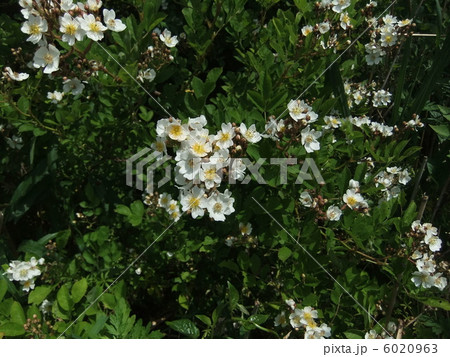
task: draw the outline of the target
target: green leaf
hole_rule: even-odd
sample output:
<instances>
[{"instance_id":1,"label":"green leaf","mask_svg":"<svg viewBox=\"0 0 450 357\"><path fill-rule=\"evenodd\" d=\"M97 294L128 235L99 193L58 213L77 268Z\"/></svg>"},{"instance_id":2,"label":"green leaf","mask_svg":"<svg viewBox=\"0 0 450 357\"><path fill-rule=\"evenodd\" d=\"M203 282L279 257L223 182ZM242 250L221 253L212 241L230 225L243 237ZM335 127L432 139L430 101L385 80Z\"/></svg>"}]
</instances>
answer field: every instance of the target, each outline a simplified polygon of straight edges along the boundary
<instances>
[{"instance_id":1,"label":"green leaf","mask_svg":"<svg viewBox=\"0 0 450 357\"><path fill-rule=\"evenodd\" d=\"M359 339L364 338L364 333L358 330L347 330L349 331L345 331L344 334L348 339Z\"/></svg>"},{"instance_id":2,"label":"green leaf","mask_svg":"<svg viewBox=\"0 0 450 357\"><path fill-rule=\"evenodd\" d=\"M60 307L65 310L69 312L73 306L73 302L70 296L69 291L66 285L63 285L59 290L57 294L57 301Z\"/></svg>"},{"instance_id":3,"label":"green leaf","mask_svg":"<svg viewBox=\"0 0 450 357\"><path fill-rule=\"evenodd\" d=\"M24 330L23 324L12 322L6 322L6 323L0 326L0 333L4 333L5 336L13 337L16 336L20 336L24 334L25 332L25 328Z\"/></svg>"},{"instance_id":4,"label":"green leaf","mask_svg":"<svg viewBox=\"0 0 450 357\"><path fill-rule=\"evenodd\" d=\"M88 285L86 279L84 278L74 283L71 290L71 295L74 303L78 303L84 296L86 293Z\"/></svg>"},{"instance_id":5,"label":"green leaf","mask_svg":"<svg viewBox=\"0 0 450 357\"><path fill-rule=\"evenodd\" d=\"M169 322L170 321L166 322L167 325L174 330L190 338L198 338L200 334L200 331L192 321L187 319L180 319L182 320L177 320Z\"/></svg>"},{"instance_id":6,"label":"green leaf","mask_svg":"<svg viewBox=\"0 0 450 357\"><path fill-rule=\"evenodd\" d=\"M8 289L8 284L6 280L2 275L0 278L0 302L2 301Z\"/></svg>"},{"instance_id":7,"label":"green leaf","mask_svg":"<svg viewBox=\"0 0 450 357\"><path fill-rule=\"evenodd\" d=\"M437 133L441 140L442 141L443 141L449 138L450 134L450 130L448 125L430 125L432 124L428 125Z\"/></svg>"},{"instance_id":8,"label":"green leaf","mask_svg":"<svg viewBox=\"0 0 450 357\"><path fill-rule=\"evenodd\" d=\"M25 324L26 320L24 311L22 307L19 302L14 301L11 306L10 314L11 318L11 322L17 323L22 325Z\"/></svg>"},{"instance_id":9,"label":"green leaf","mask_svg":"<svg viewBox=\"0 0 450 357\"><path fill-rule=\"evenodd\" d=\"M403 226L408 227L412 223L415 218L417 214L417 210L416 212L417 207L415 203L416 202L411 202L407 209L403 215L402 220Z\"/></svg>"},{"instance_id":10,"label":"green leaf","mask_svg":"<svg viewBox=\"0 0 450 357\"><path fill-rule=\"evenodd\" d=\"M124 205L120 204L116 206L115 212L120 214L122 215L129 216L131 215L131 211L129 207L128 207Z\"/></svg>"},{"instance_id":11,"label":"green leaf","mask_svg":"<svg viewBox=\"0 0 450 357\"><path fill-rule=\"evenodd\" d=\"M256 323L256 324L260 325L267 321L267 320L269 317L269 315L257 314L258 315L253 315L248 318L249 321L252 322Z\"/></svg>"},{"instance_id":12,"label":"green leaf","mask_svg":"<svg viewBox=\"0 0 450 357\"><path fill-rule=\"evenodd\" d=\"M288 247L284 246L278 250L278 258L282 261L284 262L285 261L292 255L292 252Z\"/></svg>"},{"instance_id":13,"label":"green leaf","mask_svg":"<svg viewBox=\"0 0 450 357\"><path fill-rule=\"evenodd\" d=\"M233 311L237 304L239 300L239 293L237 289L229 282L227 282L228 287L229 301L230 306L230 310Z\"/></svg>"},{"instance_id":14,"label":"green leaf","mask_svg":"<svg viewBox=\"0 0 450 357\"><path fill-rule=\"evenodd\" d=\"M212 323L210 318L208 316L204 315L195 315L196 319L197 318L201 321L206 325L209 327Z\"/></svg>"},{"instance_id":15,"label":"green leaf","mask_svg":"<svg viewBox=\"0 0 450 357\"><path fill-rule=\"evenodd\" d=\"M134 202L130 205L132 215L129 217L129 221L132 225L133 226L138 226L142 221L145 209L143 204L142 201L138 200Z\"/></svg>"},{"instance_id":16,"label":"green leaf","mask_svg":"<svg viewBox=\"0 0 450 357\"><path fill-rule=\"evenodd\" d=\"M41 304L48 295L51 292L52 288L48 286L38 286L29 294L28 299L28 304L35 304L37 305Z\"/></svg>"},{"instance_id":17,"label":"green leaf","mask_svg":"<svg viewBox=\"0 0 450 357\"><path fill-rule=\"evenodd\" d=\"M421 297L415 296L414 298L424 304L432 307L439 308L444 309L442 310L450 311L450 302L444 299L440 298L425 297Z\"/></svg>"}]
</instances>

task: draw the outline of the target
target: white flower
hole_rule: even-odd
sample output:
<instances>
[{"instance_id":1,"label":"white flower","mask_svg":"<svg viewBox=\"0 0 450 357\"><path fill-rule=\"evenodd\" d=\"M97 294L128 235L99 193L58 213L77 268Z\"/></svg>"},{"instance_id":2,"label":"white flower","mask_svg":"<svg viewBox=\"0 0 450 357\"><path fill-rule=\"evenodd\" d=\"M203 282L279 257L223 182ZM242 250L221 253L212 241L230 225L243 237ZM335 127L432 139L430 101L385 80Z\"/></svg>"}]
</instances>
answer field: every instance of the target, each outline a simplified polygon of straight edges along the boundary
<instances>
[{"instance_id":1,"label":"white flower","mask_svg":"<svg viewBox=\"0 0 450 357\"><path fill-rule=\"evenodd\" d=\"M211 163L202 163L202 167L200 171L199 176L201 181L204 182L206 189L210 189L217 185L218 187L221 182L222 179L218 172L219 171L215 164Z\"/></svg>"},{"instance_id":2,"label":"white flower","mask_svg":"<svg viewBox=\"0 0 450 357\"><path fill-rule=\"evenodd\" d=\"M51 313L51 308L53 304L49 301L50 300L45 299L44 300L41 304L39 308L40 311L45 315L49 313Z\"/></svg>"},{"instance_id":3,"label":"white flower","mask_svg":"<svg viewBox=\"0 0 450 357\"><path fill-rule=\"evenodd\" d=\"M388 26L386 26L381 29L380 35L381 33L381 46L386 47L392 46L396 45L397 41L397 34L394 29L395 28Z\"/></svg>"},{"instance_id":4,"label":"white flower","mask_svg":"<svg viewBox=\"0 0 450 357\"><path fill-rule=\"evenodd\" d=\"M178 206L176 207L178 208L172 211L169 211L170 217L173 221L177 222L181 217L181 214Z\"/></svg>"},{"instance_id":5,"label":"white flower","mask_svg":"<svg viewBox=\"0 0 450 357\"><path fill-rule=\"evenodd\" d=\"M436 269L436 265L434 259L433 261L434 255L428 256L428 253L424 253L422 258L416 261L416 267L419 272L434 273Z\"/></svg>"},{"instance_id":6,"label":"white flower","mask_svg":"<svg viewBox=\"0 0 450 357\"><path fill-rule=\"evenodd\" d=\"M136 275L141 275L142 271L142 270L140 267L135 270Z\"/></svg>"},{"instance_id":7,"label":"white flower","mask_svg":"<svg viewBox=\"0 0 450 357\"><path fill-rule=\"evenodd\" d=\"M169 203L172 199L172 197L170 194L166 193L162 193L159 197L158 200L158 206L166 209L169 207Z\"/></svg>"},{"instance_id":8,"label":"white flower","mask_svg":"<svg viewBox=\"0 0 450 357\"><path fill-rule=\"evenodd\" d=\"M314 329L314 338L317 339L322 339L326 337L331 337L331 329L327 324L323 323L322 324ZM307 332L309 332L308 330Z\"/></svg>"},{"instance_id":9,"label":"white flower","mask_svg":"<svg viewBox=\"0 0 450 357\"><path fill-rule=\"evenodd\" d=\"M115 19L116 15L114 10L111 10L103 9L103 20L109 30L117 32L120 32L126 29L126 25L122 23L123 22L119 19Z\"/></svg>"},{"instance_id":10,"label":"white flower","mask_svg":"<svg viewBox=\"0 0 450 357\"><path fill-rule=\"evenodd\" d=\"M446 278L441 276L442 274L443 273L438 273L433 276L434 280L434 286L438 288L438 289L442 291L447 285L447 280Z\"/></svg>"},{"instance_id":11,"label":"white flower","mask_svg":"<svg viewBox=\"0 0 450 357\"><path fill-rule=\"evenodd\" d=\"M349 188L354 189L358 189L360 188L360 184L359 181L358 181L351 179L349 182Z\"/></svg>"},{"instance_id":12,"label":"white flower","mask_svg":"<svg viewBox=\"0 0 450 357\"><path fill-rule=\"evenodd\" d=\"M242 235L250 235L252 231L252 226L249 222L245 224L245 223L240 222L239 225L239 229Z\"/></svg>"},{"instance_id":13,"label":"white flower","mask_svg":"<svg viewBox=\"0 0 450 357\"><path fill-rule=\"evenodd\" d=\"M351 0L333 0L332 3L333 7L332 8L333 11L337 13L340 13L345 9L351 5Z\"/></svg>"},{"instance_id":14,"label":"white flower","mask_svg":"<svg viewBox=\"0 0 450 357\"><path fill-rule=\"evenodd\" d=\"M311 320L316 319L318 318L318 314L317 310L313 310L315 309L309 306L304 307L306 308L300 310L299 312L300 318L301 323L305 325L309 325L308 324Z\"/></svg>"},{"instance_id":15,"label":"white flower","mask_svg":"<svg viewBox=\"0 0 450 357\"><path fill-rule=\"evenodd\" d=\"M315 151L320 150L320 145L319 141L317 141L318 138L322 136L322 132L318 131L317 133L314 129L312 129L308 126L302 130L301 133L301 140L302 146L303 144L305 148L307 153L310 153Z\"/></svg>"},{"instance_id":16,"label":"white flower","mask_svg":"<svg viewBox=\"0 0 450 357\"><path fill-rule=\"evenodd\" d=\"M73 4L73 0L61 0L60 6L62 10L66 12L72 10L74 10L76 6L77 5Z\"/></svg>"},{"instance_id":17,"label":"white flower","mask_svg":"<svg viewBox=\"0 0 450 357\"><path fill-rule=\"evenodd\" d=\"M327 217L330 221L338 221L340 218L342 214L342 212L337 206L333 205L328 208L326 213Z\"/></svg>"},{"instance_id":18,"label":"white flower","mask_svg":"<svg viewBox=\"0 0 450 357\"><path fill-rule=\"evenodd\" d=\"M234 128L233 128L231 123L222 123L221 128L221 129L214 138L215 142L216 140L215 145L221 149L227 149L234 144L232 140L235 135Z\"/></svg>"},{"instance_id":19,"label":"white flower","mask_svg":"<svg viewBox=\"0 0 450 357\"><path fill-rule=\"evenodd\" d=\"M102 1L100 0L87 0L86 6L87 4L91 12L95 12L99 10L100 9L102 5Z\"/></svg>"},{"instance_id":20,"label":"white flower","mask_svg":"<svg viewBox=\"0 0 450 357\"><path fill-rule=\"evenodd\" d=\"M284 301L286 302L285 303L288 305L290 309L295 310L296 303L295 302L293 299L288 299Z\"/></svg>"},{"instance_id":21,"label":"white flower","mask_svg":"<svg viewBox=\"0 0 450 357\"><path fill-rule=\"evenodd\" d=\"M431 288L434 284L435 282L433 278L428 272L423 272L417 271L412 274L413 276L411 280L415 285L416 287Z\"/></svg>"},{"instance_id":22,"label":"white flower","mask_svg":"<svg viewBox=\"0 0 450 357\"><path fill-rule=\"evenodd\" d=\"M69 13L65 13L64 16L59 18L60 26L60 30L63 34L62 41L67 42L70 46L74 46L75 40L82 41L86 33L82 30L80 24L77 20L73 19Z\"/></svg>"},{"instance_id":23,"label":"white flower","mask_svg":"<svg viewBox=\"0 0 450 357\"><path fill-rule=\"evenodd\" d=\"M382 18L385 25L392 27L397 24L398 21L396 17L391 15L387 15Z\"/></svg>"},{"instance_id":24,"label":"white flower","mask_svg":"<svg viewBox=\"0 0 450 357\"><path fill-rule=\"evenodd\" d=\"M287 326L287 320L284 311L283 311L275 317L274 321L274 325L275 327L279 326L283 327Z\"/></svg>"},{"instance_id":25,"label":"white flower","mask_svg":"<svg viewBox=\"0 0 450 357\"><path fill-rule=\"evenodd\" d=\"M102 40L104 36L103 32L107 30L107 26L106 28L100 21L96 21L96 19L94 15L90 14L84 14L82 19L79 17L77 18L80 24L82 29L86 32L86 36L91 39L91 40L96 41Z\"/></svg>"},{"instance_id":26,"label":"white flower","mask_svg":"<svg viewBox=\"0 0 450 357\"><path fill-rule=\"evenodd\" d=\"M229 151L225 149L221 149L214 152L214 153L209 159L210 162L215 164L217 168L218 169L223 168L229 165L230 161L229 155Z\"/></svg>"},{"instance_id":27,"label":"white flower","mask_svg":"<svg viewBox=\"0 0 450 357\"><path fill-rule=\"evenodd\" d=\"M434 235L429 235L427 234L424 240L425 244L427 244L430 250L430 251L435 252L440 250L442 245L442 242L440 238Z\"/></svg>"},{"instance_id":28,"label":"white flower","mask_svg":"<svg viewBox=\"0 0 450 357\"><path fill-rule=\"evenodd\" d=\"M167 134L167 129L170 123L171 123L170 119L165 118L157 121L156 128L156 132L159 138L166 138Z\"/></svg>"},{"instance_id":29,"label":"white flower","mask_svg":"<svg viewBox=\"0 0 450 357\"><path fill-rule=\"evenodd\" d=\"M160 40L165 43L166 46L170 48L174 47L177 45L178 41L177 36L171 36L171 32L167 29L165 29L161 35L160 33Z\"/></svg>"},{"instance_id":30,"label":"white flower","mask_svg":"<svg viewBox=\"0 0 450 357\"><path fill-rule=\"evenodd\" d=\"M28 292L33 289L35 288L35 283L34 279L29 279L31 280L23 281L21 282L22 286L22 290L26 292Z\"/></svg>"},{"instance_id":31,"label":"white flower","mask_svg":"<svg viewBox=\"0 0 450 357\"><path fill-rule=\"evenodd\" d=\"M60 92L55 90L54 92L48 92L47 97L47 98L51 100L51 102L55 104L61 101L63 98L64 93Z\"/></svg>"},{"instance_id":32,"label":"white flower","mask_svg":"<svg viewBox=\"0 0 450 357\"><path fill-rule=\"evenodd\" d=\"M256 130L255 124L252 124L248 129L244 123L241 123L239 128L240 132L247 141L251 143L255 143L259 142L262 138L260 133Z\"/></svg>"},{"instance_id":33,"label":"white flower","mask_svg":"<svg viewBox=\"0 0 450 357\"><path fill-rule=\"evenodd\" d=\"M229 176L234 180L242 181L245 177L246 166L241 158L232 158L230 161Z\"/></svg>"},{"instance_id":34,"label":"white flower","mask_svg":"<svg viewBox=\"0 0 450 357\"><path fill-rule=\"evenodd\" d=\"M141 81L143 84L144 80L149 80L147 81L151 82L155 79L156 75L156 73L154 69L149 69L149 68L145 70L140 70L138 74L137 79Z\"/></svg>"},{"instance_id":35,"label":"white flower","mask_svg":"<svg viewBox=\"0 0 450 357\"><path fill-rule=\"evenodd\" d=\"M313 209L316 205L316 202L314 201L313 200L310 194L306 191L305 191L303 192L302 192L299 199L301 204L305 207L313 207Z\"/></svg>"},{"instance_id":36,"label":"white flower","mask_svg":"<svg viewBox=\"0 0 450 357\"><path fill-rule=\"evenodd\" d=\"M290 323L293 328L298 328L302 326L301 320L302 316L302 310L296 308L289 316Z\"/></svg>"},{"instance_id":37,"label":"white flower","mask_svg":"<svg viewBox=\"0 0 450 357\"><path fill-rule=\"evenodd\" d=\"M43 35L48 29L47 21L38 15L34 16L35 15L29 15L28 21L24 22L21 28L22 32L30 35L27 40L33 43L33 44L37 44L41 39Z\"/></svg>"},{"instance_id":38,"label":"white flower","mask_svg":"<svg viewBox=\"0 0 450 357\"><path fill-rule=\"evenodd\" d=\"M301 30L302 32L302 33L305 37L309 35L309 34L313 32L313 27L309 25L304 26Z\"/></svg>"},{"instance_id":39,"label":"white flower","mask_svg":"<svg viewBox=\"0 0 450 357\"><path fill-rule=\"evenodd\" d=\"M371 330L365 334L365 339L377 339L378 335L376 331L375 330Z\"/></svg>"},{"instance_id":40,"label":"white flower","mask_svg":"<svg viewBox=\"0 0 450 357\"><path fill-rule=\"evenodd\" d=\"M234 242L238 239L235 238L237 237L229 236L225 239L225 244L229 247L233 246Z\"/></svg>"},{"instance_id":41,"label":"white flower","mask_svg":"<svg viewBox=\"0 0 450 357\"><path fill-rule=\"evenodd\" d=\"M363 207L363 208L368 206L361 194L357 193L354 189L348 189L344 195L343 196L343 201L352 209Z\"/></svg>"},{"instance_id":42,"label":"white flower","mask_svg":"<svg viewBox=\"0 0 450 357\"><path fill-rule=\"evenodd\" d=\"M53 73L59 69L59 59L60 51L56 47L51 44L44 47L40 47L36 52L33 59L33 66L36 68L44 67L43 72L47 74Z\"/></svg>"},{"instance_id":43,"label":"white flower","mask_svg":"<svg viewBox=\"0 0 450 357\"><path fill-rule=\"evenodd\" d=\"M334 116L325 116L324 119L326 126L324 126L325 129L329 129L333 128L334 129L340 127L341 123L341 121L337 118Z\"/></svg>"},{"instance_id":44,"label":"white flower","mask_svg":"<svg viewBox=\"0 0 450 357\"><path fill-rule=\"evenodd\" d=\"M167 133L170 139L178 141L181 142L185 140L189 134L189 130L187 125L185 124L181 124L181 120L175 119L167 126Z\"/></svg>"},{"instance_id":45,"label":"white flower","mask_svg":"<svg viewBox=\"0 0 450 357\"><path fill-rule=\"evenodd\" d=\"M205 138L199 136L196 136L189 138L188 143L191 154L196 157L204 157L210 153L212 149L211 143L206 140Z\"/></svg>"},{"instance_id":46,"label":"white flower","mask_svg":"<svg viewBox=\"0 0 450 357\"><path fill-rule=\"evenodd\" d=\"M204 214L204 210L207 206L207 202L204 196L205 192L204 190L196 186L195 185L192 189L181 193L181 197L180 202L182 206L182 211L184 212L190 210L192 218L202 217Z\"/></svg>"},{"instance_id":47,"label":"white flower","mask_svg":"<svg viewBox=\"0 0 450 357\"><path fill-rule=\"evenodd\" d=\"M350 18L347 12L343 12L345 13L341 13L340 18L340 26L345 30L349 27L351 23L350 22Z\"/></svg>"},{"instance_id":48,"label":"white flower","mask_svg":"<svg viewBox=\"0 0 450 357\"><path fill-rule=\"evenodd\" d=\"M365 45L365 49L367 54L365 57L366 61L368 65L375 65L380 63L382 59L381 57L385 55L385 52L375 43L369 43Z\"/></svg>"},{"instance_id":49,"label":"white flower","mask_svg":"<svg viewBox=\"0 0 450 357\"><path fill-rule=\"evenodd\" d=\"M411 179L411 178L407 169L405 169L399 173L398 182L404 185L406 185Z\"/></svg>"},{"instance_id":50,"label":"white flower","mask_svg":"<svg viewBox=\"0 0 450 357\"><path fill-rule=\"evenodd\" d=\"M29 74L25 73L19 73L12 71L13 70L9 67L5 67L4 70L6 70L7 75L13 80L18 81L22 81L27 79L28 77L29 79Z\"/></svg>"},{"instance_id":51,"label":"white flower","mask_svg":"<svg viewBox=\"0 0 450 357\"><path fill-rule=\"evenodd\" d=\"M328 22L323 22L318 24L318 29L321 34L325 34L326 33L330 30L330 26Z\"/></svg>"},{"instance_id":52,"label":"white flower","mask_svg":"<svg viewBox=\"0 0 450 357\"><path fill-rule=\"evenodd\" d=\"M66 79L63 83L63 89L64 93L68 93L70 92L75 96L81 94L85 86L78 78L74 78L72 79Z\"/></svg>"},{"instance_id":53,"label":"white flower","mask_svg":"<svg viewBox=\"0 0 450 357\"><path fill-rule=\"evenodd\" d=\"M212 218L216 221L225 221L225 216L230 214L234 212L235 210L233 206L234 202L234 198L231 197L231 193L229 190L225 190L224 193L216 192L211 195L207 200L206 207L211 218Z\"/></svg>"},{"instance_id":54,"label":"white flower","mask_svg":"<svg viewBox=\"0 0 450 357\"><path fill-rule=\"evenodd\" d=\"M412 22L412 20L410 19L405 19L398 22L398 27L403 27L411 24Z\"/></svg>"},{"instance_id":55,"label":"white flower","mask_svg":"<svg viewBox=\"0 0 450 357\"><path fill-rule=\"evenodd\" d=\"M392 94L382 89L383 90L381 90L374 92L372 102L373 102L373 106L376 107L386 106L391 102L391 98Z\"/></svg>"},{"instance_id":56,"label":"white flower","mask_svg":"<svg viewBox=\"0 0 450 357\"><path fill-rule=\"evenodd\" d=\"M288 108L291 118L295 120L296 121L303 119L305 119L307 114L312 108L308 105L302 100L291 100L288 104Z\"/></svg>"},{"instance_id":57,"label":"white flower","mask_svg":"<svg viewBox=\"0 0 450 357\"><path fill-rule=\"evenodd\" d=\"M189 118L188 123L189 127L193 129L194 130L200 130L204 128L205 125L206 127L207 122L206 117L203 115L198 116L200 117L193 118Z\"/></svg>"}]
</instances>

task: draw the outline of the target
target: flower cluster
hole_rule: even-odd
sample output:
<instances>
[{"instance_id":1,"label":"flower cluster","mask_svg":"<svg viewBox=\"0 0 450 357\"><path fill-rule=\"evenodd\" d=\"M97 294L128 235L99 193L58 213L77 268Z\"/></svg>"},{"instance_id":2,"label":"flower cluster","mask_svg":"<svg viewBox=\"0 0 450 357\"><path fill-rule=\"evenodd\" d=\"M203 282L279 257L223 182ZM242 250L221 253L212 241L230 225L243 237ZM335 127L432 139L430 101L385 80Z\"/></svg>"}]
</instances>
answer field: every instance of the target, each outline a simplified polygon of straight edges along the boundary
<instances>
[{"instance_id":1,"label":"flower cluster","mask_svg":"<svg viewBox=\"0 0 450 357\"><path fill-rule=\"evenodd\" d=\"M11 281L18 281L22 286L23 291L28 292L35 288L35 278L41 274L41 270L39 269L39 265L44 265L44 259L42 258L38 260L33 256L29 261L14 261L10 262L9 267L4 274Z\"/></svg>"},{"instance_id":2,"label":"flower cluster","mask_svg":"<svg viewBox=\"0 0 450 357\"><path fill-rule=\"evenodd\" d=\"M347 81L344 84L344 89L348 97L348 104L349 108L353 108L354 106L365 105L371 104L374 108L384 107L390 104L392 95L391 93L383 89L376 90L377 83L373 81L369 84L361 83L351 83Z\"/></svg>"},{"instance_id":3,"label":"flower cluster","mask_svg":"<svg viewBox=\"0 0 450 357\"><path fill-rule=\"evenodd\" d=\"M346 205L353 210L361 211L366 212L369 206L367 202L364 198L360 193L360 183L355 180L349 180L349 187L346 192L343 196L343 200Z\"/></svg>"},{"instance_id":4,"label":"flower cluster","mask_svg":"<svg viewBox=\"0 0 450 357\"><path fill-rule=\"evenodd\" d=\"M401 190L400 185L406 185L411 179L411 178L407 169L402 169L398 167L394 166L395 167L387 167L385 171L382 171L377 174L374 179L376 183L374 184L377 188L380 184L385 187L382 189L383 197L380 201L388 201L396 197L400 194Z\"/></svg>"},{"instance_id":5,"label":"flower cluster","mask_svg":"<svg viewBox=\"0 0 450 357\"><path fill-rule=\"evenodd\" d=\"M323 323L319 326L316 320L318 319L318 311L313 308L314 307L307 306L302 309L298 308L294 300L290 299L285 301L289 307L291 312L289 315L289 322L292 327L297 330L303 328L305 331L304 339L321 339L331 336L331 328L327 326L327 324ZM274 325L284 327L288 325L285 312L284 311L275 317Z\"/></svg>"},{"instance_id":6,"label":"flower cluster","mask_svg":"<svg viewBox=\"0 0 450 357\"><path fill-rule=\"evenodd\" d=\"M307 191L303 191L300 195L299 202L305 207L310 208L315 210L318 217L332 221L339 221L342 214L342 210L338 206L334 205L329 205L325 212L325 206L329 200L323 198L320 194L314 197L311 196L311 192Z\"/></svg>"},{"instance_id":7,"label":"flower cluster","mask_svg":"<svg viewBox=\"0 0 450 357\"><path fill-rule=\"evenodd\" d=\"M187 124L183 124L179 119L170 118L158 120L156 128L157 134L157 141L153 144L152 148L161 153L161 158L163 153L167 154L167 147L173 147L176 151L176 166L175 170L176 174L175 180L180 191L179 203L183 212L189 211L192 218L203 217L206 211L211 218L217 221L224 221L226 216L234 212L234 199L227 188L223 193L217 190L222 183L224 175L228 175L229 179L241 181L245 178L246 166L241 158L235 158L231 156L242 152L244 147L249 143L258 143L262 137L256 129L254 124L248 127L242 122L239 127L230 123L223 123L220 130L212 135L206 127L207 121L203 115L196 118L190 118ZM174 220L179 218L177 201L168 201L166 205L159 203L160 207L166 208Z\"/></svg>"},{"instance_id":8,"label":"flower cluster","mask_svg":"<svg viewBox=\"0 0 450 357\"><path fill-rule=\"evenodd\" d=\"M341 43L347 43L337 36L340 35L339 30L350 31L353 27L350 16L347 11L343 11L351 5L351 0L332 0L334 1L324 0L324 1L316 3L316 11L324 13L324 20L315 24L314 26L308 24L302 27L301 31L303 36L307 37L314 32L316 39L321 39L320 44L323 49L332 48L336 51L336 47ZM321 37L324 35L329 33L329 37ZM343 40L347 33L343 33Z\"/></svg>"},{"instance_id":9,"label":"flower cluster","mask_svg":"<svg viewBox=\"0 0 450 357\"><path fill-rule=\"evenodd\" d=\"M125 30L126 26L120 19L116 19L116 15L114 10L103 9L102 13L103 17L103 24L100 20L99 14L102 4L102 0L87 0L86 3L79 2L75 5L72 0L64 0L60 1L50 0L36 0L32 1L20 0L19 3L22 8L21 12L26 20L22 25L21 31L29 36L26 40L39 46L34 56L32 65L36 68L43 68L43 73L50 74L60 70L60 51L56 46L56 40L60 40L67 43L70 46L74 46L77 41L81 41L86 37L94 41L99 41L103 39L105 31L109 30L117 32Z\"/></svg>"},{"instance_id":10,"label":"flower cluster","mask_svg":"<svg viewBox=\"0 0 450 357\"><path fill-rule=\"evenodd\" d=\"M364 338L367 339L394 339L384 330L380 333L382 334L378 334L377 331L372 329L373 330L371 330L365 334ZM387 324L386 328L389 333L394 334L397 330L397 325L392 321L391 321Z\"/></svg>"},{"instance_id":11,"label":"flower cluster","mask_svg":"<svg viewBox=\"0 0 450 357\"><path fill-rule=\"evenodd\" d=\"M157 28L155 28L152 33L152 38L153 44L149 46L146 51L141 54L142 58L138 63L139 73L138 71L137 79L144 83L145 81L152 82L156 77L156 71L159 71L164 65L169 63L174 60L174 58L171 53L171 48L175 47L179 42L177 36L172 36L171 32L167 29L162 32Z\"/></svg>"},{"instance_id":12,"label":"flower cluster","mask_svg":"<svg viewBox=\"0 0 450 357\"><path fill-rule=\"evenodd\" d=\"M366 56L365 57L367 64L371 66L379 64L381 61L383 56L385 56L387 51L394 47L399 43L400 39L409 33L409 28L413 21L409 19L399 20L394 16L386 14L378 24L374 18L368 18L367 20L369 24L375 25L375 30L371 32L371 41L365 45Z\"/></svg>"},{"instance_id":13,"label":"flower cluster","mask_svg":"<svg viewBox=\"0 0 450 357\"><path fill-rule=\"evenodd\" d=\"M239 225L239 231L241 236L240 237L232 236L228 236L225 240L225 244L229 247L231 247L237 243L243 244L248 243L254 244L256 242L255 237L251 236L252 231L253 229L251 223L246 223L240 222Z\"/></svg>"},{"instance_id":14,"label":"flower cluster","mask_svg":"<svg viewBox=\"0 0 450 357\"><path fill-rule=\"evenodd\" d=\"M437 267L433 254L441 249L442 243L441 239L438 236L438 231L436 227L433 227L431 223L427 223L421 224L420 221L414 221L411 226L411 236L420 240L420 245L417 250L416 249L410 258L415 261L417 271L413 273L412 281L416 287L430 288L434 286L435 287L442 291L447 285L447 279L442 274L442 272L437 272L438 265Z\"/></svg>"}]
</instances>

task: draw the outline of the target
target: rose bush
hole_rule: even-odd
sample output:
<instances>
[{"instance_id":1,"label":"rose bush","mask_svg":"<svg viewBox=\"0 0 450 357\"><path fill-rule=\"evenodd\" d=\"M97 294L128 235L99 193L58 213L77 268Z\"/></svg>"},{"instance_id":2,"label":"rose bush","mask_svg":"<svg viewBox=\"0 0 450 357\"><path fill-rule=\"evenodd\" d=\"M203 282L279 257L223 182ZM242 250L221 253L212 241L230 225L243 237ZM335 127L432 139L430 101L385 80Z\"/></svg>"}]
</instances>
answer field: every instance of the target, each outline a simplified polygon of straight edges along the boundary
<instances>
[{"instance_id":1,"label":"rose bush","mask_svg":"<svg viewBox=\"0 0 450 357\"><path fill-rule=\"evenodd\" d=\"M450 111L448 14L441 3L338 0L307 1L247 0L120 1L22 0L9 2L0 18L2 78L0 88L0 181L0 261L5 272L0 277L0 337L49 338L160 338L165 337L256 338L448 338L448 220L448 145ZM155 184L171 171L173 179L158 188L127 166L129 159L142 151L153 154ZM133 182L144 182L143 191L129 185L126 174L135 174Z\"/></svg>"}]
</instances>

